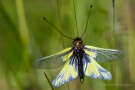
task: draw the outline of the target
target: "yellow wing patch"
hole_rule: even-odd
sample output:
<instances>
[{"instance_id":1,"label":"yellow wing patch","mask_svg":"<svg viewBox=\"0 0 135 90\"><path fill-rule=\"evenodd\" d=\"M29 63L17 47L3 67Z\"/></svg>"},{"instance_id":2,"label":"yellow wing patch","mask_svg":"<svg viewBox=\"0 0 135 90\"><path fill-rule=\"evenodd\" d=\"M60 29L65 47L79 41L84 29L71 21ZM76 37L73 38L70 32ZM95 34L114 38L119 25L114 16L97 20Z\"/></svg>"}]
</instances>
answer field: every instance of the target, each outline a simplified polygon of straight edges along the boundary
<instances>
[{"instance_id":1,"label":"yellow wing patch","mask_svg":"<svg viewBox=\"0 0 135 90\"><path fill-rule=\"evenodd\" d=\"M103 48L99 48L94 46L87 45L84 47L95 49L101 49Z\"/></svg>"},{"instance_id":2,"label":"yellow wing patch","mask_svg":"<svg viewBox=\"0 0 135 90\"><path fill-rule=\"evenodd\" d=\"M63 57L63 61L65 61L69 59L71 59L69 58L73 55L73 51Z\"/></svg>"},{"instance_id":3,"label":"yellow wing patch","mask_svg":"<svg viewBox=\"0 0 135 90\"><path fill-rule=\"evenodd\" d=\"M111 73L109 72L98 64L93 58L87 55L83 58L84 66L84 74L89 77L94 78L108 80L110 80L112 77ZM88 59L89 57L89 61ZM85 58L86 57L88 58Z\"/></svg>"},{"instance_id":4,"label":"yellow wing patch","mask_svg":"<svg viewBox=\"0 0 135 90\"><path fill-rule=\"evenodd\" d=\"M71 52L67 54L62 57L63 58L62 61L66 61L67 60L72 56L73 52L74 51ZM65 49L58 53L63 53L67 52L71 50L71 48L67 48Z\"/></svg>"},{"instance_id":5,"label":"yellow wing patch","mask_svg":"<svg viewBox=\"0 0 135 90\"><path fill-rule=\"evenodd\" d=\"M90 51L85 50L85 53L92 57L96 57L95 53Z\"/></svg>"},{"instance_id":6,"label":"yellow wing patch","mask_svg":"<svg viewBox=\"0 0 135 90\"><path fill-rule=\"evenodd\" d=\"M67 48L59 52L60 54L63 53L67 52L72 48Z\"/></svg>"},{"instance_id":7,"label":"yellow wing patch","mask_svg":"<svg viewBox=\"0 0 135 90\"><path fill-rule=\"evenodd\" d=\"M74 60L73 59L75 58L71 58L71 60L66 61L66 62L62 70L61 71L53 81L52 84L54 87L57 87L63 84L65 84L65 83L70 81L74 79L78 76L78 70L76 62L78 61ZM73 62L71 65L72 60Z\"/></svg>"}]
</instances>

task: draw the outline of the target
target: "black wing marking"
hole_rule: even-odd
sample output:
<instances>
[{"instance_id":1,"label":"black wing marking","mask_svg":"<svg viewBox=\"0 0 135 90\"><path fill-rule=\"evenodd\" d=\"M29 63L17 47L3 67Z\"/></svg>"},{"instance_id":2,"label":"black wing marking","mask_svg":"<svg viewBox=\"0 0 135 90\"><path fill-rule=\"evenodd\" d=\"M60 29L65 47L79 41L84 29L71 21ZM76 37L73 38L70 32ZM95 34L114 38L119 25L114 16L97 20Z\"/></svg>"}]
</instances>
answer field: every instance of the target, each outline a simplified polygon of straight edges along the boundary
<instances>
[{"instance_id":1,"label":"black wing marking","mask_svg":"<svg viewBox=\"0 0 135 90\"><path fill-rule=\"evenodd\" d=\"M85 46L84 49L86 53L87 54L94 58L96 61L101 62L107 62L116 60L124 58L124 53L122 51L113 49L108 49L100 48L92 46Z\"/></svg>"},{"instance_id":2,"label":"black wing marking","mask_svg":"<svg viewBox=\"0 0 135 90\"><path fill-rule=\"evenodd\" d=\"M66 49L65 49L60 52L56 54L45 57L39 59L34 62L33 67L37 69L51 69L61 67L63 64L64 66L65 61L69 58L70 58L70 57L72 54L72 48L68 48Z\"/></svg>"}]
</instances>

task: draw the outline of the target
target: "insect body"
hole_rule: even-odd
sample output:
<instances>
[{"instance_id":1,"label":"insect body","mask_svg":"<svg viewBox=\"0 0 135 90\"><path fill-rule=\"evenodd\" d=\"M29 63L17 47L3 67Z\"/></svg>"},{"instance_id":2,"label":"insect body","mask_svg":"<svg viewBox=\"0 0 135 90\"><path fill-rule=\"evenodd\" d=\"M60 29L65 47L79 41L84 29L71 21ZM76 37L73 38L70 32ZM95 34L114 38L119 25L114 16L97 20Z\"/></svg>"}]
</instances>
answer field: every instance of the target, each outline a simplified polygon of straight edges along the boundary
<instances>
[{"instance_id":1,"label":"insect body","mask_svg":"<svg viewBox=\"0 0 135 90\"><path fill-rule=\"evenodd\" d=\"M88 20L87 18L87 22L85 30L81 37L76 37L78 38L73 39L69 37L68 37L60 32L56 27L47 20L44 18L45 22L46 21L56 29L62 35L72 40L73 40L73 47L67 48L63 50L56 54L45 57L39 59L34 62L33 67L37 69L50 69L57 68L63 66L63 68L59 74L56 77L53 81L52 84L54 87L57 87L70 81L74 79L78 76L79 76L81 84L82 83L84 82L84 75L85 75L91 78L94 78L106 80L110 80L112 77L111 73L109 72L98 64L97 62L107 62L117 60L123 58L124 56L123 52L119 50L111 49L97 48L99 47L90 46L88 45L84 46L83 43L82 39L81 39L85 32L87 28ZM90 13L91 9L90 9L88 17L89 18ZM92 6L91 7L92 9Z\"/></svg>"},{"instance_id":2,"label":"insect body","mask_svg":"<svg viewBox=\"0 0 135 90\"><path fill-rule=\"evenodd\" d=\"M73 44L74 44L73 49L73 53L74 57L78 58L77 59L78 65L78 72L80 79L80 80L83 84L84 77L83 68L83 60L82 62L83 54L86 52L82 49L84 48L83 43L81 39L81 38L78 37L74 39Z\"/></svg>"},{"instance_id":3,"label":"insect body","mask_svg":"<svg viewBox=\"0 0 135 90\"><path fill-rule=\"evenodd\" d=\"M35 61L33 65L35 67L33 68L42 69L49 69L61 67L63 65L64 65L63 69L61 71L56 77L53 81L52 84L54 87L57 87L76 78L78 75L82 84L84 80L84 75L88 76L88 77L100 79L106 80L110 80L112 77L111 73L109 72L98 64L97 62L107 62L117 60L123 58L124 56L123 52L119 50L112 49L108 49L100 48L92 46L84 46L81 38L78 37L74 39L73 43L73 47L72 47L65 49L58 53L53 55L41 58Z\"/></svg>"}]
</instances>

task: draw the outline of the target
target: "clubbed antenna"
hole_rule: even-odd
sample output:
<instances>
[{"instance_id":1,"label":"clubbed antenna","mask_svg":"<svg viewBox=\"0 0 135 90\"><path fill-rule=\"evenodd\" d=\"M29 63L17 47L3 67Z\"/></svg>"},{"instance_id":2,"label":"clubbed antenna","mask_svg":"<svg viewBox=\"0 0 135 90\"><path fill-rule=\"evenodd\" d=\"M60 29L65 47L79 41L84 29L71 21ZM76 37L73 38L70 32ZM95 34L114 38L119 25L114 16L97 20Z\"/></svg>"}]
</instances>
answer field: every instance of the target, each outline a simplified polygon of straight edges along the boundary
<instances>
[{"instance_id":1,"label":"clubbed antenna","mask_svg":"<svg viewBox=\"0 0 135 90\"><path fill-rule=\"evenodd\" d=\"M90 17L91 10L93 6L91 4L90 8L87 20L86 27L81 37L79 38L82 38L86 31L88 23L89 15Z\"/></svg>"}]
</instances>

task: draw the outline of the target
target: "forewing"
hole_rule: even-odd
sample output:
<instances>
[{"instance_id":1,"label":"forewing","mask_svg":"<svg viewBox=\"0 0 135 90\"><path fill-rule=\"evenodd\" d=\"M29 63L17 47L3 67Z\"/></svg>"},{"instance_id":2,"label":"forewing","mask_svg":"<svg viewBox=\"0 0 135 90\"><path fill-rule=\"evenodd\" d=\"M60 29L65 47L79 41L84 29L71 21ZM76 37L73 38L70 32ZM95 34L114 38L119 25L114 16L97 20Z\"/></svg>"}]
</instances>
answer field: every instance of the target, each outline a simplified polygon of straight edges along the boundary
<instances>
[{"instance_id":1,"label":"forewing","mask_svg":"<svg viewBox=\"0 0 135 90\"><path fill-rule=\"evenodd\" d=\"M64 66L65 61L69 59L71 56L73 52L72 53L72 48L68 48L66 49L65 49L60 52L56 54L45 57L39 59L34 62L33 67L37 69L51 69L61 67L63 64Z\"/></svg>"},{"instance_id":2,"label":"forewing","mask_svg":"<svg viewBox=\"0 0 135 90\"><path fill-rule=\"evenodd\" d=\"M84 54L83 59L83 70L85 75L91 78L94 78L106 80L110 80L112 77L111 73L99 65L94 59L95 58L93 58L86 54Z\"/></svg>"},{"instance_id":3,"label":"forewing","mask_svg":"<svg viewBox=\"0 0 135 90\"><path fill-rule=\"evenodd\" d=\"M54 87L57 87L70 81L74 79L78 76L78 61L76 57L72 56L69 60L67 60L62 70L61 71L56 77L53 81L52 84Z\"/></svg>"},{"instance_id":4,"label":"forewing","mask_svg":"<svg viewBox=\"0 0 135 90\"><path fill-rule=\"evenodd\" d=\"M113 49L108 49L100 48L92 46L85 46L84 49L86 54L87 54L95 59L96 61L101 62L107 62L120 59L124 58L124 55L122 51Z\"/></svg>"}]
</instances>

